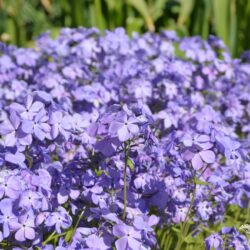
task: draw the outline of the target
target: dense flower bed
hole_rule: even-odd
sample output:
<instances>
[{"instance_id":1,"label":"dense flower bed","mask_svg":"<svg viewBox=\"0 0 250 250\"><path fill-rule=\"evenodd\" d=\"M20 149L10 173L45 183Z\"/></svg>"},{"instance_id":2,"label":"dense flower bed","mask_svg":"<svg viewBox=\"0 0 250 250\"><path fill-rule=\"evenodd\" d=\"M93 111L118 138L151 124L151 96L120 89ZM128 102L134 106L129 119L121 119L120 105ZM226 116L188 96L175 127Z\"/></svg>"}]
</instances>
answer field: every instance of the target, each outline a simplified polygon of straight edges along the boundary
<instances>
[{"instance_id":1,"label":"dense flower bed","mask_svg":"<svg viewBox=\"0 0 250 250\"><path fill-rule=\"evenodd\" d=\"M0 229L0 245L5 249L96 249L160 249L182 249L195 245L201 234L203 239L199 249L249 249L247 237L231 224L213 231L214 226L224 224L230 207L246 212L249 208L250 186L249 142L250 122L250 56L247 52L239 59L232 59L222 41L212 35L206 42L198 37L178 38L174 32L148 33L130 38L120 29L100 35L97 29L62 29L59 37L54 40L46 33L36 40L36 48L18 48L1 44L0 49L0 136ZM244 219L250 223L250 215L246 213Z\"/></svg>"}]
</instances>

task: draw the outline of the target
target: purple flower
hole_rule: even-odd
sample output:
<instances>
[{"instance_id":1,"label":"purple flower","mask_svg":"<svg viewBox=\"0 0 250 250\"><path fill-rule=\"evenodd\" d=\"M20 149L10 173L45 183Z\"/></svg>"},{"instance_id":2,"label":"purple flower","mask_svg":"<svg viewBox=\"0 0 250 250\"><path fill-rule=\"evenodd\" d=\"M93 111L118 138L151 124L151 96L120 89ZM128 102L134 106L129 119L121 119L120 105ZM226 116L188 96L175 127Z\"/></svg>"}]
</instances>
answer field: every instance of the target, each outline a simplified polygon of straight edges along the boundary
<instances>
[{"instance_id":1,"label":"purple flower","mask_svg":"<svg viewBox=\"0 0 250 250\"><path fill-rule=\"evenodd\" d=\"M206 247L209 250L214 248L215 249L220 249L220 245L221 246L223 241L220 235L215 233L216 234L211 234L208 238L207 237L205 241Z\"/></svg>"},{"instance_id":2,"label":"purple flower","mask_svg":"<svg viewBox=\"0 0 250 250\"><path fill-rule=\"evenodd\" d=\"M47 170L43 169L38 169L38 175L33 175L31 180L32 184L42 189L47 191L51 191L51 186L52 178L50 174Z\"/></svg>"},{"instance_id":3,"label":"purple flower","mask_svg":"<svg viewBox=\"0 0 250 250\"><path fill-rule=\"evenodd\" d=\"M24 133L32 135L33 133L39 140L43 141L50 131L50 127L48 123L48 117L45 110L42 109L37 113L33 119L34 120L24 120L22 123L22 130Z\"/></svg>"},{"instance_id":4,"label":"purple flower","mask_svg":"<svg viewBox=\"0 0 250 250\"><path fill-rule=\"evenodd\" d=\"M18 218L14 215L12 211L13 207L13 203L11 199L6 199L8 198L4 199L0 202L0 210L2 214L1 216L0 214L0 223L4 224L3 225L3 237L5 238L9 236L11 231L17 229Z\"/></svg>"},{"instance_id":5,"label":"purple flower","mask_svg":"<svg viewBox=\"0 0 250 250\"><path fill-rule=\"evenodd\" d=\"M152 232L155 230L152 227L157 225L158 221L159 223L159 218L157 216L153 215L149 216L136 216L134 219L134 220L133 224L136 229L143 231L147 232L146 233Z\"/></svg>"},{"instance_id":6,"label":"purple flower","mask_svg":"<svg viewBox=\"0 0 250 250\"><path fill-rule=\"evenodd\" d=\"M197 120L197 127L198 131L208 133L210 132L212 127L213 123L217 123L219 121L219 117L218 115L211 106L207 105L200 111L202 112L198 112L195 116Z\"/></svg>"},{"instance_id":7,"label":"purple flower","mask_svg":"<svg viewBox=\"0 0 250 250\"><path fill-rule=\"evenodd\" d=\"M192 164L194 168L195 169L199 169L203 167L203 160L204 162L209 164L214 163L215 159L215 153L214 155L213 151L209 150L205 150L203 151L198 152L200 153L196 153L192 159Z\"/></svg>"},{"instance_id":8,"label":"purple flower","mask_svg":"<svg viewBox=\"0 0 250 250\"><path fill-rule=\"evenodd\" d=\"M32 207L32 208L37 209L41 207L41 198L42 198L40 194L34 191L30 190L25 190L21 195L20 197L19 206L24 208L29 209Z\"/></svg>"},{"instance_id":9,"label":"purple flower","mask_svg":"<svg viewBox=\"0 0 250 250\"><path fill-rule=\"evenodd\" d=\"M93 234L89 236L88 236L85 241L87 246L91 249L100 250L104 249L102 250L108 249L111 247L107 245L106 246L105 239L94 234Z\"/></svg>"},{"instance_id":10,"label":"purple flower","mask_svg":"<svg viewBox=\"0 0 250 250\"><path fill-rule=\"evenodd\" d=\"M5 196L10 197L8 198L16 199L19 195L21 190L21 184L19 178L15 176L5 176L2 178L0 178L0 198L2 198Z\"/></svg>"},{"instance_id":11,"label":"purple flower","mask_svg":"<svg viewBox=\"0 0 250 250\"><path fill-rule=\"evenodd\" d=\"M142 173L144 174L138 174L134 181L134 184L137 189L144 189L148 183L149 185L152 180L153 180L153 176L147 173Z\"/></svg>"},{"instance_id":12,"label":"purple flower","mask_svg":"<svg viewBox=\"0 0 250 250\"><path fill-rule=\"evenodd\" d=\"M1 54L0 61L1 69L2 71L6 71L11 70L15 68L15 65L12 60L10 56L3 54L2 56Z\"/></svg>"},{"instance_id":13,"label":"purple flower","mask_svg":"<svg viewBox=\"0 0 250 250\"><path fill-rule=\"evenodd\" d=\"M175 213L173 219L173 220L175 223L179 223L185 221L187 215L188 209L188 207L180 207L176 206Z\"/></svg>"},{"instance_id":14,"label":"purple flower","mask_svg":"<svg viewBox=\"0 0 250 250\"><path fill-rule=\"evenodd\" d=\"M218 134L217 136L216 134L216 139L219 146L219 147L224 154L227 159L230 160L234 160L241 159L242 157L242 156L239 149L240 149L241 144L237 141L233 140L226 136L222 136Z\"/></svg>"},{"instance_id":15,"label":"purple flower","mask_svg":"<svg viewBox=\"0 0 250 250\"><path fill-rule=\"evenodd\" d=\"M203 150L196 153L193 153L192 151L186 150L183 156L185 160L191 160L193 168L197 170L201 169L204 165L204 162L208 164L211 164L215 162L215 155L213 151L209 150Z\"/></svg>"},{"instance_id":16,"label":"purple flower","mask_svg":"<svg viewBox=\"0 0 250 250\"><path fill-rule=\"evenodd\" d=\"M6 153L5 157L5 161L10 163L18 165L22 167L26 167L26 166L25 162L24 164L25 158L24 154L17 151L17 152L13 154L14 153Z\"/></svg>"},{"instance_id":17,"label":"purple flower","mask_svg":"<svg viewBox=\"0 0 250 250\"><path fill-rule=\"evenodd\" d=\"M210 204L206 201L202 202L199 202L197 206L197 209L199 214L203 221L204 220L208 220L210 216L213 212L211 205L212 204Z\"/></svg>"},{"instance_id":18,"label":"purple flower","mask_svg":"<svg viewBox=\"0 0 250 250\"><path fill-rule=\"evenodd\" d=\"M72 222L72 220L70 216L69 216L67 212L63 207L59 207L57 212L53 212L50 214L45 222L46 226L55 226L56 230L56 232L60 234L61 232L61 228L66 229L70 227Z\"/></svg>"},{"instance_id":19,"label":"purple flower","mask_svg":"<svg viewBox=\"0 0 250 250\"><path fill-rule=\"evenodd\" d=\"M69 184L65 183L67 184L62 184L60 188L58 193L57 194L57 199L59 204L64 204L69 198L69 197L74 200L76 200L80 194L80 191L76 189L71 188L70 184Z\"/></svg>"},{"instance_id":20,"label":"purple flower","mask_svg":"<svg viewBox=\"0 0 250 250\"><path fill-rule=\"evenodd\" d=\"M69 137L69 132L68 132L72 127L72 120L70 116L68 115L63 115L63 113L59 111L54 111L56 112L52 112L49 118L49 122L51 126L51 132L50 132L52 140L53 139L55 139L59 134L60 133L67 138Z\"/></svg>"},{"instance_id":21,"label":"purple flower","mask_svg":"<svg viewBox=\"0 0 250 250\"><path fill-rule=\"evenodd\" d=\"M10 105L10 109L13 110L19 114L22 119L32 120L35 115L42 109L44 108L44 104L38 101L33 101L33 97L30 95L29 94L26 98L26 101L25 106L21 105L17 103L13 103Z\"/></svg>"},{"instance_id":22,"label":"purple flower","mask_svg":"<svg viewBox=\"0 0 250 250\"><path fill-rule=\"evenodd\" d=\"M157 118L161 119L162 121L163 119L164 124L164 128L167 129L171 127L173 125L175 127L177 127L178 123L177 119L170 113L168 113L165 111L161 111L157 114Z\"/></svg>"},{"instance_id":23,"label":"purple flower","mask_svg":"<svg viewBox=\"0 0 250 250\"><path fill-rule=\"evenodd\" d=\"M35 232L34 215L31 211L33 210L29 210L29 213L19 216L19 227L15 234L15 239L18 241L25 242L23 241L29 240L33 240L35 237Z\"/></svg>"},{"instance_id":24,"label":"purple flower","mask_svg":"<svg viewBox=\"0 0 250 250\"><path fill-rule=\"evenodd\" d=\"M140 79L141 80L136 80L132 82L132 89L136 98L146 100L144 99L148 98L152 96L152 86L150 82Z\"/></svg>"},{"instance_id":25,"label":"purple flower","mask_svg":"<svg viewBox=\"0 0 250 250\"><path fill-rule=\"evenodd\" d=\"M183 143L186 147L192 147L194 145L199 147L203 149L210 149L212 147L212 143L210 141L210 137L207 135L201 134L203 135L197 134L192 135L190 134L185 134L183 138L182 137Z\"/></svg>"},{"instance_id":26,"label":"purple flower","mask_svg":"<svg viewBox=\"0 0 250 250\"><path fill-rule=\"evenodd\" d=\"M176 201L183 202L187 199L185 190L184 189L179 187L180 188L178 188L173 192L172 196Z\"/></svg>"},{"instance_id":27,"label":"purple flower","mask_svg":"<svg viewBox=\"0 0 250 250\"><path fill-rule=\"evenodd\" d=\"M36 65L36 62L39 57L39 54L34 51L36 50L32 49L28 49L20 48L14 52L16 60L18 65L24 65L28 66L33 67Z\"/></svg>"},{"instance_id":28,"label":"purple flower","mask_svg":"<svg viewBox=\"0 0 250 250\"><path fill-rule=\"evenodd\" d=\"M115 243L117 250L124 250L129 249L134 250L141 249L142 244L141 243L140 241L141 237L141 233L138 231L134 229L134 227L129 226L125 224L118 224L113 227L113 234L119 238Z\"/></svg>"},{"instance_id":29,"label":"purple flower","mask_svg":"<svg viewBox=\"0 0 250 250\"><path fill-rule=\"evenodd\" d=\"M50 212L40 212L36 217L35 221L35 225L38 226L39 226L46 221L46 220L50 214Z\"/></svg>"},{"instance_id":30,"label":"purple flower","mask_svg":"<svg viewBox=\"0 0 250 250\"><path fill-rule=\"evenodd\" d=\"M0 135L4 136L3 137L5 146L10 147L16 145L18 139L17 137L18 133L17 131L21 122L19 117L17 116L16 112L12 111L10 113L9 120L7 120L4 122L0 124Z\"/></svg>"},{"instance_id":31,"label":"purple flower","mask_svg":"<svg viewBox=\"0 0 250 250\"><path fill-rule=\"evenodd\" d=\"M136 118L132 117L130 117L124 112L120 112L116 117L114 121L112 121L109 128L109 133L110 131L111 135L116 135L116 133L118 137L121 142L124 142L128 140L133 138L134 136L138 135L139 131L138 122L139 122Z\"/></svg>"},{"instance_id":32,"label":"purple flower","mask_svg":"<svg viewBox=\"0 0 250 250\"><path fill-rule=\"evenodd\" d=\"M107 137L102 140L96 143L95 148L106 156L108 157L113 155L116 151L118 147L119 147L121 143L120 142L117 138L111 138Z\"/></svg>"}]
</instances>

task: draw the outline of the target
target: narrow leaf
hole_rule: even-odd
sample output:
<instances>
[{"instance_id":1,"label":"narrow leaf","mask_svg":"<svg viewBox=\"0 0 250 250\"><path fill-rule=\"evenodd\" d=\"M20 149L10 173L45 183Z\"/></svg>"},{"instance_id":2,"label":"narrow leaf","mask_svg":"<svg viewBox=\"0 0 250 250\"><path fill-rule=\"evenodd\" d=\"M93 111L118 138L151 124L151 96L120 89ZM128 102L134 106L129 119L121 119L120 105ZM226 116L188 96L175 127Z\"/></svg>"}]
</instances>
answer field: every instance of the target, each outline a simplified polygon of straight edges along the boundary
<instances>
[{"instance_id":1,"label":"narrow leaf","mask_svg":"<svg viewBox=\"0 0 250 250\"><path fill-rule=\"evenodd\" d=\"M181 5L179 15L178 21L178 25L182 25L189 17L191 13L191 12L193 9L194 4L194 0L181 0L180 3Z\"/></svg>"},{"instance_id":2,"label":"narrow leaf","mask_svg":"<svg viewBox=\"0 0 250 250\"><path fill-rule=\"evenodd\" d=\"M202 185L209 185L210 183L199 180L195 180L195 184Z\"/></svg>"},{"instance_id":3,"label":"narrow leaf","mask_svg":"<svg viewBox=\"0 0 250 250\"><path fill-rule=\"evenodd\" d=\"M137 1L131 0L127 0L127 3L134 7L141 15L144 19L147 27L150 31L154 31L155 29L154 23L151 16L150 17L150 12L146 2L143 0L135 0Z\"/></svg>"},{"instance_id":4,"label":"narrow leaf","mask_svg":"<svg viewBox=\"0 0 250 250\"><path fill-rule=\"evenodd\" d=\"M129 158L127 160L127 166L131 169L129 170L134 171L134 165L133 161Z\"/></svg>"},{"instance_id":5,"label":"narrow leaf","mask_svg":"<svg viewBox=\"0 0 250 250\"><path fill-rule=\"evenodd\" d=\"M214 21L214 24L217 35L221 37L228 46L229 44L229 30L228 26L229 22L229 7L230 1L228 0L213 0Z\"/></svg>"},{"instance_id":6,"label":"narrow leaf","mask_svg":"<svg viewBox=\"0 0 250 250\"><path fill-rule=\"evenodd\" d=\"M152 14L153 16L153 20L155 21L162 16L162 15L164 11L164 9L168 0L157 0L154 2Z\"/></svg>"},{"instance_id":7,"label":"narrow leaf","mask_svg":"<svg viewBox=\"0 0 250 250\"><path fill-rule=\"evenodd\" d=\"M101 30L103 30L107 28L106 26L106 22L104 16L103 17L103 12L101 2L101 0L96 0L94 1L95 13L95 22L97 27Z\"/></svg>"}]
</instances>

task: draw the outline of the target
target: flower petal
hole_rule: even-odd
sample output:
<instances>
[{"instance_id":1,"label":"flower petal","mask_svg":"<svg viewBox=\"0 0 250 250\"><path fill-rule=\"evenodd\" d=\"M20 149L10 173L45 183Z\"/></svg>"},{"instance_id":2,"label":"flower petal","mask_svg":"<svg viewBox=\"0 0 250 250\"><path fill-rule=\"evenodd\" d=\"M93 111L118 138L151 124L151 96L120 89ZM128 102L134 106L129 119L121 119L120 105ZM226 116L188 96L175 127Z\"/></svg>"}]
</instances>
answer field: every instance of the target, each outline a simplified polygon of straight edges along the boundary
<instances>
[{"instance_id":1,"label":"flower petal","mask_svg":"<svg viewBox=\"0 0 250 250\"><path fill-rule=\"evenodd\" d=\"M215 155L213 151L209 150L204 150L206 151L202 151L199 153L203 161L205 161L207 163L214 163L215 159Z\"/></svg>"},{"instance_id":2,"label":"flower petal","mask_svg":"<svg viewBox=\"0 0 250 250\"><path fill-rule=\"evenodd\" d=\"M197 170L201 168L202 168L203 164L202 160L198 152L197 154L195 154L192 160L192 164L193 168Z\"/></svg>"},{"instance_id":3,"label":"flower petal","mask_svg":"<svg viewBox=\"0 0 250 250\"><path fill-rule=\"evenodd\" d=\"M119 250L127 250L128 248L128 241L126 237L123 237L119 239L115 242L116 249Z\"/></svg>"},{"instance_id":4,"label":"flower petal","mask_svg":"<svg viewBox=\"0 0 250 250\"><path fill-rule=\"evenodd\" d=\"M125 126L122 126L122 128L118 130L118 137L121 142L127 141L130 137L130 136L127 126L123 125Z\"/></svg>"}]
</instances>

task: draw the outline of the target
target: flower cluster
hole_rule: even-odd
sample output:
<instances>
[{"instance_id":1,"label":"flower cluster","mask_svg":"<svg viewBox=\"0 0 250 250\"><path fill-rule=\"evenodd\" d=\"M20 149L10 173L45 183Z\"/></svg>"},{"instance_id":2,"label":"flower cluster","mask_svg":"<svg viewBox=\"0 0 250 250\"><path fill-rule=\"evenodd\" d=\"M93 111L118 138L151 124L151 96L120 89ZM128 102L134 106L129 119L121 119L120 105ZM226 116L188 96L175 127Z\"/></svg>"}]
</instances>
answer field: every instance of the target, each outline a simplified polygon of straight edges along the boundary
<instances>
[{"instance_id":1,"label":"flower cluster","mask_svg":"<svg viewBox=\"0 0 250 250\"><path fill-rule=\"evenodd\" d=\"M249 247L248 242L246 237L238 232L234 227L232 228L224 227L218 232L220 233L215 233L209 236L206 240L206 245L207 249L234 249L238 250L243 249L249 249Z\"/></svg>"},{"instance_id":2,"label":"flower cluster","mask_svg":"<svg viewBox=\"0 0 250 250\"><path fill-rule=\"evenodd\" d=\"M239 59L233 59L222 41L211 35L206 42L199 37L179 38L174 32L164 31L159 34L147 33L141 36L134 34L130 39L120 27L101 36L97 29L72 29L64 28L56 39L52 39L48 33L41 35L36 41L36 48L18 48L1 44L0 49L0 219L0 245L6 248L10 246L19 249L92 249L98 250L115 248L119 250L155 249L160 248L155 231L181 227L180 231L183 240L189 236L196 237L203 228L223 222L229 204L245 209L249 207L250 185L249 141L250 136L250 60L246 53ZM235 229L223 229L218 233L209 236L203 244L208 248L222 249L225 236L230 247L249 249L247 242ZM176 249L182 249L184 242L180 242Z\"/></svg>"}]
</instances>

